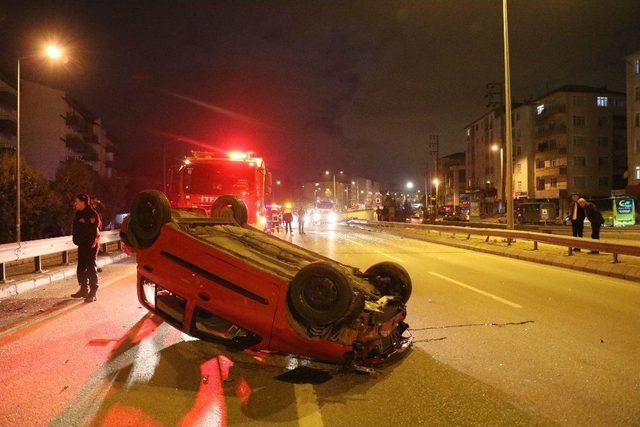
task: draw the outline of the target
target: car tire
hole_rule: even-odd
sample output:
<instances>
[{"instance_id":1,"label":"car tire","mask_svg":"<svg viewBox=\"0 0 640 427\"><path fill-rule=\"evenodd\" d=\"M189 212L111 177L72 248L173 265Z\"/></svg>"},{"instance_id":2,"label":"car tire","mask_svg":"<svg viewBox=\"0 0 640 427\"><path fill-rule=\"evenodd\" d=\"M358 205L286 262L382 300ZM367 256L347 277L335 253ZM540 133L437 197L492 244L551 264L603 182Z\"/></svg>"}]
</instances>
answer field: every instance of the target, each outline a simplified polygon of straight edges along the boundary
<instances>
[{"instance_id":1,"label":"car tire","mask_svg":"<svg viewBox=\"0 0 640 427\"><path fill-rule=\"evenodd\" d=\"M328 262L318 261L304 267L293 277L288 290L288 297L290 309L294 317L306 326L316 326L329 325L342 319L349 313L354 297L354 293L346 275Z\"/></svg>"},{"instance_id":2,"label":"car tire","mask_svg":"<svg viewBox=\"0 0 640 427\"><path fill-rule=\"evenodd\" d=\"M171 209L170 204L164 193L154 190L146 190L139 193L134 200L132 207L129 221L126 228L126 238L133 248L145 248L152 245L159 235L163 225L171 221Z\"/></svg>"},{"instance_id":3,"label":"car tire","mask_svg":"<svg viewBox=\"0 0 640 427\"><path fill-rule=\"evenodd\" d=\"M217 198L212 205L211 209L213 217L224 218L226 212L231 211L233 220L241 226L247 225L248 219L248 213L246 204L240 199L234 196L228 195L224 195Z\"/></svg>"},{"instance_id":4,"label":"car tire","mask_svg":"<svg viewBox=\"0 0 640 427\"><path fill-rule=\"evenodd\" d=\"M384 295L389 295L401 297L402 302L406 304L410 297L412 292L412 284L411 279L406 269L399 264L392 262L380 262L368 268L365 273L371 283Z\"/></svg>"}]
</instances>

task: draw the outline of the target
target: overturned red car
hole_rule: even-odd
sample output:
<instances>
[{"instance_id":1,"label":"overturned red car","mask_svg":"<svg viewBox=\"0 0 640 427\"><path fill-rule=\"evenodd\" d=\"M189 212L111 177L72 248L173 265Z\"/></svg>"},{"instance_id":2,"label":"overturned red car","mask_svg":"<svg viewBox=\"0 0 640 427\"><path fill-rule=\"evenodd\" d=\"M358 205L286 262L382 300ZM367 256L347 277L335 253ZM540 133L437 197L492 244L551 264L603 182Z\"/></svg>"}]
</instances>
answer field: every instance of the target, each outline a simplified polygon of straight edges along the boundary
<instances>
[{"instance_id":1,"label":"overturned red car","mask_svg":"<svg viewBox=\"0 0 640 427\"><path fill-rule=\"evenodd\" d=\"M242 201L231 196L220 196L213 204L211 217L200 216L196 213L171 209L165 194L155 191L144 191L138 195L121 232L122 241L135 252L137 258L138 298L144 306L181 331L204 340L225 344L236 349L266 350L305 357L321 361L358 366L375 365L405 352L412 345L406 322L406 305L411 293L411 279L403 267L394 263L384 262L373 265L364 272L262 232L248 225L246 208Z\"/></svg>"}]
</instances>

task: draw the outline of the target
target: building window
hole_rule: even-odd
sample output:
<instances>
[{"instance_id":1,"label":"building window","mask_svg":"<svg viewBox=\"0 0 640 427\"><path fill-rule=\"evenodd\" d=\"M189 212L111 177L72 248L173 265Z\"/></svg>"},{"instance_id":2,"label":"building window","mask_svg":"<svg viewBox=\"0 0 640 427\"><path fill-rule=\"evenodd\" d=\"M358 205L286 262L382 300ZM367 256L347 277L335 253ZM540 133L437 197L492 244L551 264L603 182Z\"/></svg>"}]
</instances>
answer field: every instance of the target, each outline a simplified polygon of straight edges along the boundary
<instances>
[{"instance_id":1,"label":"building window","mask_svg":"<svg viewBox=\"0 0 640 427\"><path fill-rule=\"evenodd\" d=\"M625 108L626 104L626 100L622 98L613 98L613 106L616 107L621 108Z\"/></svg>"},{"instance_id":2,"label":"building window","mask_svg":"<svg viewBox=\"0 0 640 427\"><path fill-rule=\"evenodd\" d=\"M598 158L598 166L600 167L604 167L608 166L609 160L610 159L606 156L602 156Z\"/></svg>"},{"instance_id":3,"label":"building window","mask_svg":"<svg viewBox=\"0 0 640 427\"><path fill-rule=\"evenodd\" d=\"M585 117L583 116L573 116L573 125L576 127L585 127Z\"/></svg>"},{"instance_id":4,"label":"building window","mask_svg":"<svg viewBox=\"0 0 640 427\"><path fill-rule=\"evenodd\" d=\"M584 188L586 184L586 177L582 176L574 176L573 181L575 187Z\"/></svg>"},{"instance_id":5,"label":"building window","mask_svg":"<svg viewBox=\"0 0 640 427\"><path fill-rule=\"evenodd\" d=\"M551 161L551 165L552 167L556 167L560 166L560 159L552 159Z\"/></svg>"},{"instance_id":6,"label":"building window","mask_svg":"<svg viewBox=\"0 0 640 427\"><path fill-rule=\"evenodd\" d=\"M635 88L635 99L636 101L640 101L640 86L639 86Z\"/></svg>"},{"instance_id":7,"label":"building window","mask_svg":"<svg viewBox=\"0 0 640 427\"><path fill-rule=\"evenodd\" d=\"M520 192L522 191L522 181L517 181L517 191Z\"/></svg>"},{"instance_id":8,"label":"building window","mask_svg":"<svg viewBox=\"0 0 640 427\"><path fill-rule=\"evenodd\" d=\"M607 124L607 118L605 117L602 117L598 118L598 126L601 127L606 126Z\"/></svg>"},{"instance_id":9,"label":"building window","mask_svg":"<svg viewBox=\"0 0 640 427\"><path fill-rule=\"evenodd\" d=\"M574 139L574 146L576 147L580 147L585 146L587 137L583 136L575 136Z\"/></svg>"},{"instance_id":10,"label":"building window","mask_svg":"<svg viewBox=\"0 0 640 427\"><path fill-rule=\"evenodd\" d=\"M557 188L557 177L551 177L550 180L550 187L553 188Z\"/></svg>"},{"instance_id":11,"label":"building window","mask_svg":"<svg viewBox=\"0 0 640 427\"><path fill-rule=\"evenodd\" d=\"M640 139L636 139L635 141L634 148L634 152L637 153L635 154L640 153Z\"/></svg>"},{"instance_id":12,"label":"building window","mask_svg":"<svg viewBox=\"0 0 640 427\"><path fill-rule=\"evenodd\" d=\"M469 127L468 129L467 127L466 132L467 137L469 137L471 135L471 131Z\"/></svg>"},{"instance_id":13,"label":"building window","mask_svg":"<svg viewBox=\"0 0 640 427\"><path fill-rule=\"evenodd\" d=\"M640 127L640 113L636 113L635 116L635 127Z\"/></svg>"},{"instance_id":14,"label":"building window","mask_svg":"<svg viewBox=\"0 0 640 427\"><path fill-rule=\"evenodd\" d=\"M601 187L605 187L609 185L609 179L607 176L603 176L598 178L598 185Z\"/></svg>"},{"instance_id":15,"label":"building window","mask_svg":"<svg viewBox=\"0 0 640 427\"><path fill-rule=\"evenodd\" d=\"M608 97L604 96L598 96L596 99L596 105L599 107L607 107L608 105Z\"/></svg>"},{"instance_id":16,"label":"building window","mask_svg":"<svg viewBox=\"0 0 640 427\"><path fill-rule=\"evenodd\" d=\"M572 160L574 160L573 164L577 167L582 167L586 166L586 158L583 156L577 156Z\"/></svg>"},{"instance_id":17,"label":"building window","mask_svg":"<svg viewBox=\"0 0 640 427\"><path fill-rule=\"evenodd\" d=\"M634 74L640 74L640 59L635 59L634 64Z\"/></svg>"},{"instance_id":18,"label":"building window","mask_svg":"<svg viewBox=\"0 0 640 427\"><path fill-rule=\"evenodd\" d=\"M635 169L635 178L636 180L640 180L640 166L636 166Z\"/></svg>"},{"instance_id":19,"label":"building window","mask_svg":"<svg viewBox=\"0 0 640 427\"><path fill-rule=\"evenodd\" d=\"M543 113L545 108L544 104L541 104L536 107L537 115L539 115Z\"/></svg>"},{"instance_id":20,"label":"building window","mask_svg":"<svg viewBox=\"0 0 640 427\"><path fill-rule=\"evenodd\" d=\"M515 173L521 173L521 164L519 163L518 162L515 166Z\"/></svg>"},{"instance_id":21,"label":"building window","mask_svg":"<svg viewBox=\"0 0 640 427\"><path fill-rule=\"evenodd\" d=\"M597 138L597 145L600 147L607 147L608 145L608 137L604 136L601 136Z\"/></svg>"},{"instance_id":22,"label":"building window","mask_svg":"<svg viewBox=\"0 0 640 427\"><path fill-rule=\"evenodd\" d=\"M543 178L537 178L536 181L536 190L545 190L545 179Z\"/></svg>"},{"instance_id":23,"label":"building window","mask_svg":"<svg viewBox=\"0 0 640 427\"><path fill-rule=\"evenodd\" d=\"M544 160L536 160L536 168L539 169L543 169L545 167L545 163Z\"/></svg>"},{"instance_id":24,"label":"building window","mask_svg":"<svg viewBox=\"0 0 640 427\"><path fill-rule=\"evenodd\" d=\"M515 120L518 121L520 120L520 113L518 112L516 112L515 116Z\"/></svg>"},{"instance_id":25,"label":"building window","mask_svg":"<svg viewBox=\"0 0 640 427\"><path fill-rule=\"evenodd\" d=\"M521 156L522 154L522 146L520 145L516 145L516 156Z\"/></svg>"}]
</instances>

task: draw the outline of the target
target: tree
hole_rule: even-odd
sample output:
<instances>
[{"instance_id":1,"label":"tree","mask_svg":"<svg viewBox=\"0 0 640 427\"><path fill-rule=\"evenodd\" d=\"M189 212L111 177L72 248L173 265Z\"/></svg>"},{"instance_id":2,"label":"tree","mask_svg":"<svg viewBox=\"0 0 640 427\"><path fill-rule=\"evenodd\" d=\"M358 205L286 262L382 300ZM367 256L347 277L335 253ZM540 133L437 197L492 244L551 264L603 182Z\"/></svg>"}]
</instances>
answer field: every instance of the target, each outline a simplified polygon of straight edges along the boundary
<instances>
[{"instance_id":1,"label":"tree","mask_svg":"<svg viewBox=\"0 0 640 427\"><path fill-rule=\"evenodd\" d=\"M61 205L60 197L52 190L49 182L44 175L30 167L23 159L21 165L21 240L31 240L46 237L56 228L58 215ZM11 153L0 154L0 225L0 243L12 242L16 240L15 229L16 200L15 161L15 155Z\"/></svg>"},{"instance_id":2,"label":"tree","mask_svg":"<svg viewBox=\"0 0 640 427\"><path fill-rule=\"evenodd\" d=\"M75 213L72 206L72 202L77 194L86 194L93 197L96 191L99 177L96 171L88 164L80 160L72 159L68 159L60 164L57 170L53 186L54 190L59 194L62 200L62 208L57 216L65 232L69 233Z\"/></svg>"}]
</instances>

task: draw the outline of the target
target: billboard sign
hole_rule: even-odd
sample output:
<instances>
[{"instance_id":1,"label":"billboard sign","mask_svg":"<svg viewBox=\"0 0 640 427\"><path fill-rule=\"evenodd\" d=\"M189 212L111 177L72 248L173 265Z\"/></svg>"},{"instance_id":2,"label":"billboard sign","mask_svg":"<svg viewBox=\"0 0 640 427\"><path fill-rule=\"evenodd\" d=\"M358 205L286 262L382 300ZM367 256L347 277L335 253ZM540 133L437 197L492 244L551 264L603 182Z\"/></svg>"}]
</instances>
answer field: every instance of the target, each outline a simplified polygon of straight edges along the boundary
<instances>
[{"instance_id":1,"label":"billboard sign","mask_svg":"<svg viewBox=\"0 0 640 427\"><path fill-rule=\"evenodd\" d=\"M635 202L633 198L627 197L613 197L613 226L620 226L635 225Z\"/></svg>"}]
</instances>

